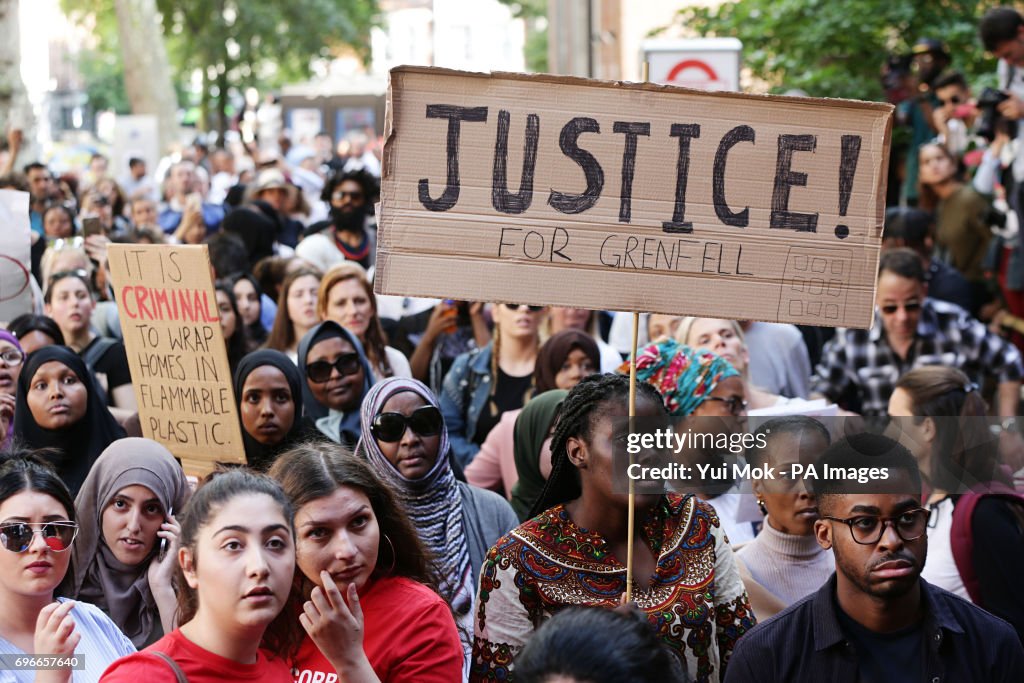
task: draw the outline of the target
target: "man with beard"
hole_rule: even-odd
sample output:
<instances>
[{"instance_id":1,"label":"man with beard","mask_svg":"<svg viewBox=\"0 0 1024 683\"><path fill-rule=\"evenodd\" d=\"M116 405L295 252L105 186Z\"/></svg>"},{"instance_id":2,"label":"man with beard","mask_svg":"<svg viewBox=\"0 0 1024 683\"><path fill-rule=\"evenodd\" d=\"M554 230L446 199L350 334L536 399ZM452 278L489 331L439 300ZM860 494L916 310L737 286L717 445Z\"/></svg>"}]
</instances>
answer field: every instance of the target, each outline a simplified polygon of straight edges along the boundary
<instances>
[{"instance_id":1,"label":"man with beard","mask_svg":"<svg viewBox=\"0 0 1024 683\"><path fill-rule=\"evenodd\" d=\"M332 266L346 260L355 261L368 270L375 263L376 230L370 224L369 210L376 198L377 184L374 178L363 170L334 175L324 186L322 199L330 205L330 220L314 224L308 229L309 236L302 240L296 248L296 254L325 273Z\"/></svg>"},{"instance_id":2,"label":"man with beard","mask_svg":"<svg viewBox=\"0 0 1024 683\"><path fill-rule=\"evenodd\" d=\"M1012 626L964 600L919 578L926 558L929 511L921 507L921 479L915 460L904 447L884 436L862 432L839 441L825 451L817 466L817 477L811 480L821 514L814 531L819 545L834 552L837 571L821 589L748 632L738 642L728 666L725 683L764 681L862 683L941 681L1024 681L1024 650ZM857 484L857 479L822 478L827 466L848 473L874 467L888 476Z\"/></svg>"}]
</instances>

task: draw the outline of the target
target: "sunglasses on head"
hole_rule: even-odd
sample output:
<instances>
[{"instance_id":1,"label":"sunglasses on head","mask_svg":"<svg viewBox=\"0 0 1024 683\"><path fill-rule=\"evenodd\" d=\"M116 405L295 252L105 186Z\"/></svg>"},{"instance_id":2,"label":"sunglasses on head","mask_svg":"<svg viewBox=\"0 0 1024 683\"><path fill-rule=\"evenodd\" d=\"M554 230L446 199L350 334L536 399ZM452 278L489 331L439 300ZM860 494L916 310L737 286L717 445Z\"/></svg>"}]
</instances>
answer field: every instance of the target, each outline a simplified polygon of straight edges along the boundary
<instances>
[{"instance_id":1,"label":"sunglasses on head","mask_svg":"<svg viewBox=\"0 0 1024 683\"><path fill-rule=\"evenodd\" d=\"M503 304L507 309L515 311L524 306L523 304L511 303L505 303ZM529 312L534 313L543 310L544 306L539 306L527 305Z\"/></svg>"},{"instance_id":2,"label":"sunglasses on head","mask_svg":"<svg viewBox=\"0 0 1024 683\"><path fill-rule=\"evenodd\" d=\"M354 353L343 354L332 362L324 360L319 360L308 364L306 370L307 377L312 381L318 383L322 383L327 382L330 378L332 373L332 369L336 369L341 377L356 374L359 370L361 366L359 355Z\"/></svg>"},{"instance_id":3,"label":"sunglasses on head","mask_svg":"<svg viewBox=\"0 0 1024 683\"><path fill-rule=\"evenodd\" d=\"M895 314L901 307L908 313L915 313L921 309L921 302L909 302L902 304L888 304L880 306L880 309L884 314L889 315Z\"/></svg>"},{"instance_id":4,"label":"sunglasses on head","mask_svg":"<svg viewBox=\"0 0 1024 683\"><path fill-rule=\"evenodd\" d=\"M401 440L407 428L421 436L436 436L440 431L444 420L439 410L433 406L425 406L417 409L407 416L400 413L389 412L380 414L375 417L371 425L371 434L379 441L391 443Z\"/></svg>"},{"instance_id":5,"label":"sunglasses on head","mask_svg":"<svg viewBox=\"0 0 1024 683\"><path fill-rule=\"evenodd\" d=\"M73 277L85 281L89 280L89 273L84 269L76 269L72 270L62 271L51 274L48 282L51 287L56 282L64 279Z\"/></svg>"},{"instance_id":6,"label":"sunglasses on head","mask_svg":"<svg viewBox=\"0 0 1024 683\"><path fill-rule=\"evenodd\" d=\"M23 522L0 526L0 543L6 550L17 553L26 552L31 545L35 534L39 532L50 551L61 552L68 550L77 535L78 529L77 523L68 521L59 522L31 523Z\"/></svg>"}]
</instances>

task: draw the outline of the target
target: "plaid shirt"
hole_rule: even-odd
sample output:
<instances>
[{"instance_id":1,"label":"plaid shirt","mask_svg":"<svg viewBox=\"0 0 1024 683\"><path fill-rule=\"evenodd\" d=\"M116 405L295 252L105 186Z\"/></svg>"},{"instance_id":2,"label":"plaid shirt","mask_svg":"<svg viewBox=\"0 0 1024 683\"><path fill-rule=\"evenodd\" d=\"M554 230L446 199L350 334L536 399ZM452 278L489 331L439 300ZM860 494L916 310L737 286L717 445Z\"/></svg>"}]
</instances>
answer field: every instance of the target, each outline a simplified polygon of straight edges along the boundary
<instances>
[{"instance_id":1,"label":"plaid shirt","mask_svg":"<svg viewBox=\"0 0 1024 683\"><path fill-rule=\"evenodd\" d=\"M909 370L922 366L942 365L959 369L980 385L985 373L997 376L999 382L1020 380L1024 374L1021 355L1013 344L990 332L984 325L958 306L939 300L924 298L915 339L904 360L900 358L888 343L877 309L872 330L837 329L836 336L825 345L821 360L812 379L812 390L864 415L886 415L889 398L898 379Z\"/></svg>"}]
</instances>

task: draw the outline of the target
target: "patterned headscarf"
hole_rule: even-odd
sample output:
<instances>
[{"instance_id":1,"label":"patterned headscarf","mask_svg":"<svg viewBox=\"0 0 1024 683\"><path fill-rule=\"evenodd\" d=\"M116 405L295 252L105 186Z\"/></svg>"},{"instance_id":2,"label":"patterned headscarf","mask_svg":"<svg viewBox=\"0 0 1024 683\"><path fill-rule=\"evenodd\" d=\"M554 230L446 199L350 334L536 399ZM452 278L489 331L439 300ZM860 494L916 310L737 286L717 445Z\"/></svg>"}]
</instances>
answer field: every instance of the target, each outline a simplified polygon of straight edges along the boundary
<instances>
[{"instance_id":1,"label":"patterned headscarf","mask_svg":"<svg viewBox=\"0 0 1024 683\"><path fill-rule=\"evenodd\" d=\"M731 364L711 351L697 350L671 339L667 339L658 343L649 345L640 350L637 357L637 379L652 384L662 395L669 413L674 416L686 416L691 414L707 399L721 380L740 375ZM621 374L629 374L629 361L618 368Z\"/></svg>"},{"instance_id":2,"label":"patterned headscarf","mask_svg":"<svg viewBox=\"0 0 1024 683\"><path fill-rule=\"evenodd\" d=\"M375 384L366 395L361 406L361 436L356 452L366 458L375 471L396 493L404 505L421 539L438 561L440 573L443 581L442 592L458 615L466 614L471 605L474 591L467 539L463 523L463 510L460 490L450 465L448 432L442 423L436 461L430 471L419 479L414 480L404 477L382 452L371 432L372 422L392 396L402 392L411 392L419 396L429 405L440 409L437 399L427 386L415 379L392 377Z\"/></svg>"}]
</instances>

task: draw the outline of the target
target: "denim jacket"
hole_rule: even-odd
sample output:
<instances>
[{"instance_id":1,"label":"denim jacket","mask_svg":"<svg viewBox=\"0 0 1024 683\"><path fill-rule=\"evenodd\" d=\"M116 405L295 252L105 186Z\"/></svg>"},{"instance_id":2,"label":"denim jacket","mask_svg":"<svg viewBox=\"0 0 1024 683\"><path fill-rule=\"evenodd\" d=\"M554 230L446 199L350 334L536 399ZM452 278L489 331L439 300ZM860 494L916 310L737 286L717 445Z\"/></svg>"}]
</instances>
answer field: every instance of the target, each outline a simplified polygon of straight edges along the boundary
<instances>
[{"instance_id":1,"label":"denim jacket","mask_svg":"<svg viewBox=\"0 0 1024 683\"><path fill-rule=\"evenodd\" d=\"M457 357L444 379L440 398L440 406L448 432L451 451L458 465L464 468L470 463L480 449L473 440L480 414L488 404L491 388L491 371L492 343L487 346L464 353Z\"/></svg>"}]
</instances>

